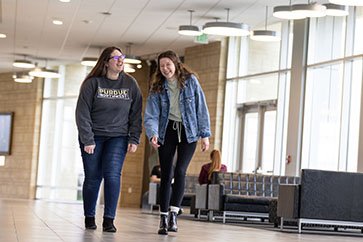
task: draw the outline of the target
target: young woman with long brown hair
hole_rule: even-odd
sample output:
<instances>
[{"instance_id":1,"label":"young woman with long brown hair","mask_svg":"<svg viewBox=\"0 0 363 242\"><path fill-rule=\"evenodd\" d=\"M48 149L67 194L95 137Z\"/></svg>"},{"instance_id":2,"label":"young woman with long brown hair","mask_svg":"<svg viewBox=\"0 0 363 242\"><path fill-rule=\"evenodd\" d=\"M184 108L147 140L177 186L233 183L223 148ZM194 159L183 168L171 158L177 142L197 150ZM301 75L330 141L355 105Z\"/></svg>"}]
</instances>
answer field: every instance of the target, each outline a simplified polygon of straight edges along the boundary
<instances>
[{"instance_id":1,"label":"young woman with long brown hair","mask_svg":"<svg viewBox=\"0 0 363 242\"><path fill-rule=\"evenodd\" d=\"M142 95L136 80L131 76L123 72L124 63L123 61L125 57L120 48L114 47L107 47L101 54L96 65L82 83L76 109L76 121L79 133L79 140L83 163L85 176L82 192L83 192L83 198L85 222L86 229L96 229L95 216L96 204L100 185L102 180L104 180L104 198L105 202L103 220L103 231L108 232L116 232L116 228L113 223L120 191L120 179L123 163L127 152L135 152L139 143L139 139L142 131Z\"/></svg>"},{"instance_id":2,"label":"young woman with long brown hair","mask_svg":"<svg viewBox=\"0 0 363 242\"><path fill-rule=\"evenodd\" d=\"M197 145L197 141L201 138L201 148L203 152L209 148L210 124L209 115L205 99L204 94L201 88L196 74L183 65L176 53L172 51L167 51L160 54L157 61L158 67L153 80L153 84L146 105L144 117L144 127L147 135L153 147L158 148L161 171L160 202L160 224L158 234L168 234L168 231L177 232L178 228L176 219L184 194L184 189L185 173L195 151ZM174 183L170 202L170 189L174 173ZM173 161L176 150L177 156L174 172L173 169ZM170 213L168 214L169 208L170 204Z\"/></svg>"}]
</instances>

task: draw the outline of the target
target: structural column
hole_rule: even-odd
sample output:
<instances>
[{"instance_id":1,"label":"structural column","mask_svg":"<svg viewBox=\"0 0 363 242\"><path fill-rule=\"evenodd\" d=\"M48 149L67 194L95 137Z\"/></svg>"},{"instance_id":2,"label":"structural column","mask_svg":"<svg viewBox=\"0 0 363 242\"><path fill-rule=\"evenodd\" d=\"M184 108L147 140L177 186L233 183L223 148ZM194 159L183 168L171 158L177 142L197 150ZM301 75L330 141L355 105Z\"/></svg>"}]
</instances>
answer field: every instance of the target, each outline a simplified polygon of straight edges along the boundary
<instances>
[{"instance_id":1,"label":"structural column","mask_svg":"<svg viewBox=\"0 0 363 242\"><path fill-rule=\"evenodd\" d=\"M287 138L285 175L289 175L294 176L299 175L301 164L302 143L303 127L304 107L306 79L307 52L308 48L308 41L309 19L305 19L303 20L295 20L293 34L294 33L291 72L291 79L289 103Z\"/></svg>"}]
</instances>

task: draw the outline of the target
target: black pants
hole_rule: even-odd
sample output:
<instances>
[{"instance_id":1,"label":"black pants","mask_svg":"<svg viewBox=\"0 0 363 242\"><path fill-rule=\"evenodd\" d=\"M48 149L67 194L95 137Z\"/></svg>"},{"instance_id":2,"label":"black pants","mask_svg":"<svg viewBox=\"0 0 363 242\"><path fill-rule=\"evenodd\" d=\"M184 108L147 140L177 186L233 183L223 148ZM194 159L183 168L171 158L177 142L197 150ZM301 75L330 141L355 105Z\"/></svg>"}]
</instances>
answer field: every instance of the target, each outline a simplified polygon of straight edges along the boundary
<instances>
[{"instance_id":1,"label":"black pants","mask_svg":"<svg viewBox=\"0 0 363 242\"><path fill-rule=\"evenodd\" d=\"M160 212L168 212L169 204L172 206L180 207L184 194L185 179L185 175L186 171L195 151L198 142L189 143L187 142L184 127L182 124L181 133L181 141L179 144L178 137L178 131L173 129L173 125L174 121L169 120L168 126L166 132L164 141L164 145L161 145L158 149L160 162L161 172L160 202ZM177 149L177 159L175 168L173 173L173 163L175 152ZM173 190L170 203L171 181L174 176Z\"/></svg>"}]
</instances>

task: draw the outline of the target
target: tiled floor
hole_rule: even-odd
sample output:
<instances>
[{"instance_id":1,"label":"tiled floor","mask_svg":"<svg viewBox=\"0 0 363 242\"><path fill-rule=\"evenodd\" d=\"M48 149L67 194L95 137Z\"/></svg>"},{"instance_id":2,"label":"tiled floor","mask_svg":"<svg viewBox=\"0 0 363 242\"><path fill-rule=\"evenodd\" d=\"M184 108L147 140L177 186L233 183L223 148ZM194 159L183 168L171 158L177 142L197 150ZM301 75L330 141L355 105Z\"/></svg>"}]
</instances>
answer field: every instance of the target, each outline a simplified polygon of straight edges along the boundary
<instances>
[{"instance_id":1,"label":"tiled floor","mask_svg":"<svg viewBox=\"0 0 363 242\"><path fill-rule=\"evenodd\" d=\"M335 234L331 232L327 233L312 231L306 231L302 234L298 234L295 229L288 232L281 232L270 225L253 224L249 223L239 224L223 224L215 222L197 221L194 218L183 216L178 219L179 233L170 233L166 236L156 234L159 221L158 215L146 214L137 209L121 209L117 211L117 217L115 220L115 224L118 229L117 233L103 233L101 228L102 218L102 207L97 208L97 216L96 220L99 227L96 231L90 231L84 230L82 205L76 204L55 203L39 201L17 200L0 199L0 242L56 242L60 241L65 242L95 242L101 241L105 242L128 241L137 242L162 241L207 242L227 241L234 242L238 241L255 242L263 241L272 242L288 242L292 241L311 242L329 242L362 241L363 235L357 230Z\"/></svg>"}]
</instances>

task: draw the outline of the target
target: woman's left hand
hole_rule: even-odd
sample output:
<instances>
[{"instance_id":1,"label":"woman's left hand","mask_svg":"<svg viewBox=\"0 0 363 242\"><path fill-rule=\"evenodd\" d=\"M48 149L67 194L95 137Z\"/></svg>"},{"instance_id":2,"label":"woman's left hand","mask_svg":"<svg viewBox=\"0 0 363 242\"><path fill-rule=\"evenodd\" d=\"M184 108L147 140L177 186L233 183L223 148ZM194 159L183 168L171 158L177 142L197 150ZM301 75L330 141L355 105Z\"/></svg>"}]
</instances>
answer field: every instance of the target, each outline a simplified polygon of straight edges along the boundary
<instances>
[{"instance_id":1,"label":"woman's left hand","mask_svg":"<svg viewBox=\"0 0 363 242\"><path fill-rule=\"evenodd\" d=\"M204 152L208 150L209 146L209 138L207 137L203 138L201 140L201 148L202 152Z\"/></svg>"},{"instance_id":2,"label":"woman's left hand","mask_svg":"<svg viewBox=\"0 0 363 242\"><path fill-rule=\"evenodd\" d=\"M128 144L128 150L127 151L131 153L137 152L136 151L137 149L137 145L135 144Z\"/></svg>"}]
</instances>

